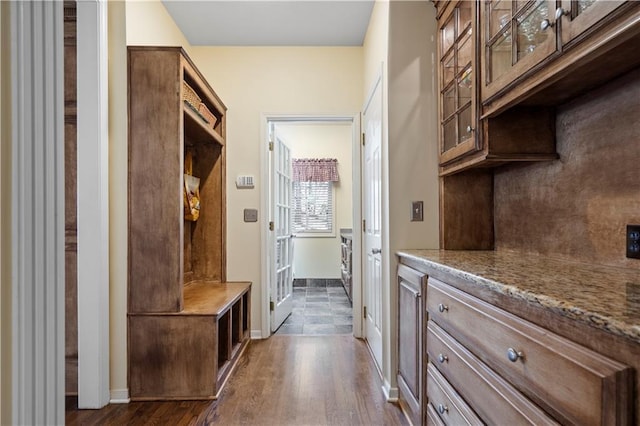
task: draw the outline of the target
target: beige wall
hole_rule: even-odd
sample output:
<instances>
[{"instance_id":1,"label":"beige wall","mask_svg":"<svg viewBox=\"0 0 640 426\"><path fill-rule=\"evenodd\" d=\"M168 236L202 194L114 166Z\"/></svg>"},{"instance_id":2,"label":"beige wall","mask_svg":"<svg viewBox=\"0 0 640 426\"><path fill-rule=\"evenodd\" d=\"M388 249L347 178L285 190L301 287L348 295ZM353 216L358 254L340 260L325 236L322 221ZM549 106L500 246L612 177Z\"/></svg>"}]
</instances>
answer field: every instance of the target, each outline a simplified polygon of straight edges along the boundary
<instances>
[{"instance_id":1,"label":"beige wall","mask_svg":"<svg viewBox=\"0 0 640 426\"><path fill-rule=\"evenodd\" d=\"M9 2L0 2L0 219L0 346L0 424L10 424L12 415L11 404L12 400L11 385L12 362L11 357L11 331L12 327L11 316L11 184L11 98L9 28Z\"/></svg>"},{"instance_id":2,"label":"beige wall","mask_svg":"<svg viewBox=\"0 0 640 426\"><path fill-rule=\"evenodd\" d=\"M382 75L382 155L383 159L382 170L382 245L383 253L390 254L389 247L389 206L388 201L389 191L389 171L387 161L389 154L388 130L389 126L388 115L388 56L389 34L389 1L376 1L372 14L363 47L364 51L364 96L363 101L367 101L370 96L378 78ZM389 264L390 255L384 255L382 259L382 272L383 276L382 289L382 327L383 365L380 366L383 374L385 391L389 391L395 380L395 376L392 372L391 356L396 350L390 346L392 341L391 317L391 296L390 285L395 271L391 271Z\"/></svg>"},{"instance_id":3,"label":"beige wall","mask_svg":"<svg viewBox=\"0 0 640 426\"><path fill-rule=\"evenodd\" d=\"M110 390L112 399L127 399L127 315L127 166L127 79L126 32L127 14L125 2L111 1L108 5L109 87L109 218L110 241L109 245L110 273Z\"/></svg>"},{"instance_id":4,"label":"beige wall","mask_svg":"<svg viewBox=\"0 0 640 426\"><path fill-rule=\"evenodd\" d=\"M177 26L160 0L126 0L126 39L127 45L177 46L182 46L189 54L191 46L181 31Z\"/></svg>"},{"instance_id":5,"label":"beige wall","mask_svg":"<svg viewBox=\"0 0 640 426\"><path fill-rule=\"evenodd\" d=\"M351 123L314 124L290 123L276 124L276 132L290 148L292 158L336 158L338 162L338 170L340 181L334 183L335 207L335 228L331 237L299 237L294 240L294 278L340 278L341 243L339 229L352 227L352 153L353 133Z\"/></svg>"},{"instance_id":6,"label":"beige wall","mask_svg":"<svg viewBox=\"0 0 640 426\"><path fill-rule=\"evenodd\" d=\"M383 246L391 255L383 260L383 300L387 301L383 306L383 377L388 386L395 387L397 310L396 281L397 257L393 254L400 248L438 248L438 189L436 141L437 133L437 111L436 70L434 65L436 24L434 6L429 2L401 1L378 1L374 8L364 47L365 81L365 96L369 94L382 67L383 73L383 156L387 159L383 163L383 222L387 229L383 231ZM410 201L424 201L424 222L410 222Z\"/></svg>"},{"instance_id":7,"label":"beige wall","mask_svg":"<svg viewBox=\"0 0 640 426\"><path fill-rule=\"evenodd\" d=\"M431 2L391 1L389 15L388 116L389 146L388 150L389 184L388 200L389 210L389 253L396 253L399 249L422 248L439 248L439 215L437 133L437 69L433 61L436 55L436 27L435 8ZM392 256L390 260L390 308L391 328L389 347L393 349L390 354L391 371L396 371L397 362L395 349L397 345L397 281L395 277L397 266L397 256ZM424 201L424 222L410 222L411 201ZM391 377L391 383L395 387L395 377Z\"/></svg>"},{"instance_id":8,"label":"beige wall","mask_svg":"<svg viewBox=\"0 0 640 426\"><path fill-rule=\"evenodd\" d=\"M217 93L228 107L227 132L227 274L228 280L251 280L254 284L252 291L252 330L261 329L262 308L261 303L264 286L261 279L261 228L268 214L260 210L258 223L243 223L243 208L261 208L260 193L265 190L266 183L260 181L261 173L260 150L266 147L261 127L264 114L303 115L349 115L359 111L362 103L362 48L356 47L193 47L191 57ZM254 190L239 190L235 188L235 178L241 174L250 174L256 176L256 185Z\"/></svg>"}]
</instances>

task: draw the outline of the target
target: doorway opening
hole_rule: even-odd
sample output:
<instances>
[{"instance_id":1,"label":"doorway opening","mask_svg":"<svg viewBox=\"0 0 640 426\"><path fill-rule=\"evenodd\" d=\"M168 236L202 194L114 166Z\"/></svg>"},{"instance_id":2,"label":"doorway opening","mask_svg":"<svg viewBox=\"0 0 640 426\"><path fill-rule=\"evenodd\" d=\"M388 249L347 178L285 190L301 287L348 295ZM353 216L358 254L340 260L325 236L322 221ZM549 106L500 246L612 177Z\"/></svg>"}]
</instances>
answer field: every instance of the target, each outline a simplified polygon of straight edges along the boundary
<instances>
[{"instance_id":1,"label":"doorway opening","mask_svg":"<svg viewBox=\"0 0 640 426\"><path fill-rule=\"evenodd\" d=\"M359 114L347 116L264 116L263 126L266 148L262 163L263 181L268 184L263 194L263 210L268 221L263 232L263 283L263 321L262 338L275 334L304 335L350 334L360 338L362 322L357 312L361 312L361 292L358 256L360 233L353 224L360 223L360 123ZM292 171L294 162L299 170L307 160L336 161L338 177L334 180L325 177L316 182L306 181ZM349 247L353 254L345 265L345 238L349 238Z\"/></svg>"}]
</instances>

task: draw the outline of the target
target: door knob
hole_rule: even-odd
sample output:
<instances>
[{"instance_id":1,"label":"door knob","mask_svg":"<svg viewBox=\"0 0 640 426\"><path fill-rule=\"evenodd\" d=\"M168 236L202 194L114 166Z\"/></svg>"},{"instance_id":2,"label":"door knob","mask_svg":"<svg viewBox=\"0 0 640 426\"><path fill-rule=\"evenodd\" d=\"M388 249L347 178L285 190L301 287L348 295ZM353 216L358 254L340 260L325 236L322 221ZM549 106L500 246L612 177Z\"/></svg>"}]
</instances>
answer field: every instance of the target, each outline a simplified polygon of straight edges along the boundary
<instances>
[{"instance_id":1,"label":"door knob","mask_svg":"<svg viewBox=\"0 0 640 426\"><path fill-rule=\"evenodd\" d=\"M374 254L379 254L381 253L381 249L379 248L372 248L371 253Z\"/></svg>"}]
</instances>

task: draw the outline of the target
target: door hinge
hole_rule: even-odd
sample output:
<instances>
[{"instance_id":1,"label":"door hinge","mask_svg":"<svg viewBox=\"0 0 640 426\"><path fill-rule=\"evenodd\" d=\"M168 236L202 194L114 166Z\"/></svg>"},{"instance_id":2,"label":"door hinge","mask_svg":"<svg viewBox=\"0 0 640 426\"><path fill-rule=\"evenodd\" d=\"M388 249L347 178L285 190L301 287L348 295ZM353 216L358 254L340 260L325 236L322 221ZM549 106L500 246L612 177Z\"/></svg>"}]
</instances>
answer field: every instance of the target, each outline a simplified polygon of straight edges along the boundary
<instances>
[{"instance_id":1,"label":"door hinge","mask_svg":"<svg viewBox=\"0 0 640 426\"><path fill-rule=\"evenodd\" d=\"M270 141L269 144L269 151L273 151L274 149L274 145L273 141Z\"/></svg>"},{"instance_id":2,"label":"door hinge","mask_svg":"<svg viewBox=\"0 0 640 426\"><path fill-rule=\"evenodd\" d=\"M365 306L363 306L363 318L366 318L367 316L367 307Z\"/></svg>"},{"instance_id":3,"label":"door hinge","mask_svg":"<svg viewBox=\"0 0 640 426\"><path fill-rule=\"evenodd\" d=\"M270 311L274 311L275 309L275 305L273 301L270 301L270 306L269 304L270 310Z\"/></svg>"},{"instance_id":4,"label":"door hinge","mask_svg":"<svg viewBox=\"0 0 640 426\"><path fill-rule=\"evenodd\" d=\"M366 221L364 218L362 221L362 231L365 232L366 232Z\"/></svg>"},{"instance_id":5,"label":"door hinge","mask_svg":"<svg viewBox=\"0 0 640 426\"><path fill-rule=\"evenodd\" d=\"M365 133L362 133L361 136L362 145L364 146L365 144Z\"/></svg>"},{"instance_id":6,"label":"door hinge","mask_svg":"<svg viewBox=\"0 0 640 426\"><path fill-rule=\"evenodd\" d=\"M269 229L270 231L274 231L274 223L275 222L271 221L269 223Z\"/></svg>"}]
</instances>

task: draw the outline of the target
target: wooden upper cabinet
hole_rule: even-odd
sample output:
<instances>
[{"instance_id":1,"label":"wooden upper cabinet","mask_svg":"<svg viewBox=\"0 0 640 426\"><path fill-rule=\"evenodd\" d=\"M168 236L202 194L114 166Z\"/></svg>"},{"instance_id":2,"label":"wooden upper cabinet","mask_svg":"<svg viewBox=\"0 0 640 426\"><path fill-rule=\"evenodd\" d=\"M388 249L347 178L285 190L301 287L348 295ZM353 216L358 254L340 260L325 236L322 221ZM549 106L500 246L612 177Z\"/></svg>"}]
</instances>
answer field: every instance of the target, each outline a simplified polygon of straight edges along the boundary
<instances>
[{"instance_id":1,"label":"wooden upper cabinet","mask_svg":"<svg viewBox=\"0 0 640 426\"><path fill-rule=\"evenodd\" d=\"M483 100L489 99L501 91L516 79L534 68L557 50L556 26L554 25L555 1L538 0L532 1L492 0L483 0L480 5L481 39L480 44L482 48L481 60L483 76L482 80L481 95Z\"/></svg>"},{"instance_id":2,"label":"wooden upper cabinet","mask_svg":"<svg viewBox=\"0 0 640 426\"><path fill-rule=\"evenodd\" d=\"M477 107L476 62L477 55L476 42L476 8L474 2L464 1L446 3L440 7L444 8L439 18L438 33L439 78L440 98L440 163L444 164L471 152L476 151L481 148L480 140L476 137Z\"/></svg>"},{"instance_id":3,"label":"wooden upper cabinet","mask_svg":"<svg viewBox=\"0 0 640 426\"><path fill-rule=\"evenodd\" d=\"M593 28L598 22L629 1L615 0L562 0L561 7L556 10L555 19L561 19L560 26L561 42L564 46L569 43L584 33L588 30Z\"/></svg>"}]
</instances>

